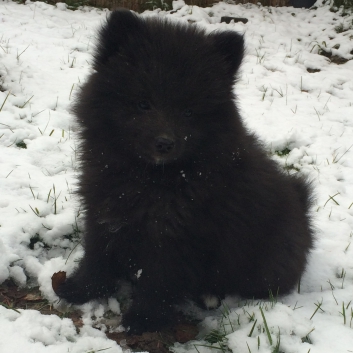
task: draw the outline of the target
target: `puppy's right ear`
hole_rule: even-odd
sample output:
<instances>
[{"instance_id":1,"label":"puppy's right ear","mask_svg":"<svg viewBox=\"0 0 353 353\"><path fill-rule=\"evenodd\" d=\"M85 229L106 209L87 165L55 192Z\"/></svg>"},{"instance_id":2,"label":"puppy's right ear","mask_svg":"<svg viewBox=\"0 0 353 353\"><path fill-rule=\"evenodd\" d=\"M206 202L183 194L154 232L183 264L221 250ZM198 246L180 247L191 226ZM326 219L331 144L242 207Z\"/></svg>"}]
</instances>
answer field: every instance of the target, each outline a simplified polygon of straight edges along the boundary
<instances>
[{"instance_id":1,"label":"puppy's right ear","mask_svg":"<svg viewBox=\"0 0 353 353\"><path fill-rule=\"evenodd\" d=\"M238 70L243 58L244 54L244 37L236 32L228 30L229 31L219 31L211 32L210 38L213 38L216 49L223 57L225 65L229 74L232 76L234 76Z\"/></svg>"},{"instance_id":2,"label":"puppy's right ear","mask_svg":"<svg viewBox=\"0 0 353 353\"><path fill-rule=\"evenodd\" d=\"M125 9L118 9L111 13L106 22L100 29L95 52L93 67L97 71L108 62L110 57L120 51L120 50L133 34L135 37L137 33L143 33L143 22L140 18L130 11Z\"/></svg>"}]
</instances>

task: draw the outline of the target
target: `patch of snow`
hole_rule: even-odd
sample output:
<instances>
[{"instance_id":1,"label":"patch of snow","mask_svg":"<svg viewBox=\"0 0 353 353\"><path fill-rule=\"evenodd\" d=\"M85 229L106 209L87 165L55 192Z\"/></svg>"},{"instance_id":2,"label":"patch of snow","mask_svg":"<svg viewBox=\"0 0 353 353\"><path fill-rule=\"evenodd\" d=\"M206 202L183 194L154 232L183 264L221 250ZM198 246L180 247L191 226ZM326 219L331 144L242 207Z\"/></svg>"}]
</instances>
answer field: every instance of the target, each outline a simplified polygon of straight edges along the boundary
<instances>
[{"instance_id":1,"label":"patch of snow","mask_svg":"<svg viewBox=\"0 0 353 353\"><path fill-rule=\"evenodd\" d=\"M353 196L353 43L352 14L342 18L318 1L316 10L264 7L252 4L234 5L221 2L209 8L190 7L180 0L173 2L174 14L159 10L146 12L143 16L163 16L175 21L195 22L208 30L234 30L245 35L246 53L235 91L243 119L249 129L257 133L274 159L291 172L299 171L312 180L316 199L312 210L316 231L316 243L301 283L301 291L279 298L277 304L261 303L273 341L271 347L265 331L259 303L245 303L236 298L227 298L227 344L233 352L272 352L280 334L282 352L345 353L353 349ZM20 286L37 284L46 298L57 307L57 298L51 286L51 277L54 272L65 271L70 275L82 253L79 230L83 228L78 203L74 196L78 173L76 130L70 107L79 86L92 71L90 64L97 29L109 11L83 7L73 12L64 4L51 5L28 1L23 5L3 0L0 13L0 107L3 103L0 117L0 283L11 277ZM115 298L102 301L92 301L82 306L84 326L78 334L72 322L54 315L46 316L31 310L16 311L0 306L0 352L81 352L98 351L107 348L107 352L122 352L121 348L105 336L103 323L100 331L92 327L92 317L101 318L108 309L119 315L121 307ZM204 318L199 339L184 345L176 344L173 349L177 352L211 352L210 348L203 347L205 334L211 330L222 328L226 323L221 320L223 305L220 310L198 313ZM340 65L331 62L329 58L319 55L323 49L350 61ZM222 16L246 17L247 23L219 23ZM254 321L258 320L252 336L248 337ZM344 31L338 34L337 26L342 24ZM309 334L309 340L301 340Z\"/></svg>"}]
</instances>

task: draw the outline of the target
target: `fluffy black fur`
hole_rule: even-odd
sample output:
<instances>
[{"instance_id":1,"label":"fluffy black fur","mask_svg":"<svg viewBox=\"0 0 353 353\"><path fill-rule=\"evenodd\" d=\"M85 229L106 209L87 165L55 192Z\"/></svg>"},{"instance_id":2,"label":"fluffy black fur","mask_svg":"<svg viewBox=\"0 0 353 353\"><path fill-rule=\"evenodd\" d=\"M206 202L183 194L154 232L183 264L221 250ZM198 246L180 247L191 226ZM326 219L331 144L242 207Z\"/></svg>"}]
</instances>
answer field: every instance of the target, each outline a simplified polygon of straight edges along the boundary
<instances>
[{"instance_id":1,"label":"fluffy black fur","mask_svg":"<svg viewBox=\"0 0 353 353\"><path fill-rule=\"evenodd\" d=\"M173 305L187 298L197 301L204 295L213 295L221 298L230 293L252 298L268 297L269 292L284 294L294 287L305 268L307 255L312 245L312 234L308 212L310 201L309 187L303 179L281 172L273 161L268 158L255 137L244 128L234 101L233 88L236 73L242 60L244 44L242 36L232 31L206 33L198 27L157 18L141 18L128 11L119 10L112 13L101 30L94 61L94 72L84 86L75 106L82 140L82 171L79 193L82 197L86 211L86 228L84 238L85 254L77 270L58 290L58 294L72 303L83 303L94 298L110 296L114 291L118 280L130 281L133 285L133 305L123 317L124 326L130 326L132 333L157 330L173 321Z\"/></svg>"}]
</instances>

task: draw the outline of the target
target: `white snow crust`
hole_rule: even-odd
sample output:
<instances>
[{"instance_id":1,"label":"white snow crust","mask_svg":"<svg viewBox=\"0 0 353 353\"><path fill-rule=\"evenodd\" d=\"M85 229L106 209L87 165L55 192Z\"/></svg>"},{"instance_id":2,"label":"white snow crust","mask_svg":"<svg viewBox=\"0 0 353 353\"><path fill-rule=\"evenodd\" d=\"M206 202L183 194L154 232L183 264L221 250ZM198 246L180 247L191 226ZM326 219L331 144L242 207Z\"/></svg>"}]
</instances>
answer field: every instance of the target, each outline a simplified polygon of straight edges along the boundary
<instances>
[{"instance_id":1,"label":"white snow crust","mask_svg":"<svg viewBox=\"0 0 353 353\"><path fill-rule=\"evenodd\" d=\"M199 314L205 317L198 340L173 347L174 352L220 352L204 340L204 334L213 329L227 330L227 344L232 352L272 352L280 337L280 353L344 353L353 351L353 189L353 59L353 16L329 11L330 7L319 2L315 10L220 3L206 9L187 5L180 0L174 3L177 12L172 14L158 10L147 12L143 16L162 16L175 20L195 22L209 30L235 30L245 35L246 55L235 90L244 121L250 130L255 131L264 142L273 158L290 171L303 173L312 181L316 198L312 211L316 232L316 243L301 283L301 290L271 302L241 302L235 298L227 298L221 309ZM74 120L69 108L76 91L92 70L90 64L97 29L110 11L84 7L72 12L65 4L52 5L28 1L22 5L6 0L0 3L0 131L0 283L11 277L19 286L39 285L44 296L56 306L57 298L50 284L53 272L66 271L70 274L82 253L77 227L82 228L78 202L73 195L78 174L77 149ZM121 307L115 298L84 304L84 326L78 334L70 319L44 315L32 310L12 310L0 305L0 352L13 353L97 352L104 349L110 353L122 353L122 348L105 336L103 324L100 330L93 328L93 315L99 320L108 309L119 315ZM323 49L330 50L332 54L350 60L339 66L318 53ZM221 16L248 17L249 23L219 23ZM273 343L269 342L260 308L264 313ZM226 309L227 315L222 318L221 312ZM249 338L255 319L257 323Z\"/></svg>"}]
</instances>

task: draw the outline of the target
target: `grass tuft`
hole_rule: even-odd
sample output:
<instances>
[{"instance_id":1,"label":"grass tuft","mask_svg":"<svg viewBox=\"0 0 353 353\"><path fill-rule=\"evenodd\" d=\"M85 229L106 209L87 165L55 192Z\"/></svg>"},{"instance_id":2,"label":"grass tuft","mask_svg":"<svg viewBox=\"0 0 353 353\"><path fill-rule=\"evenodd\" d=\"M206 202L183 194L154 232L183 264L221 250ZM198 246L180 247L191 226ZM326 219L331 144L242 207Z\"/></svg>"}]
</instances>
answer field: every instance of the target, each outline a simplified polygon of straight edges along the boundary
<instances>
[{"instance_id":1,"label":"grass tuft","mask_svg":"<svg viewBox=\"0 0 353 353\"><path fill-rule=\"evenodd\" d=\"M253 326L252 327L248 336L249 337L251 337L255 328L256 322L257 324L257 318L254 322Z\"/></svg>"},{"instance_id":2,"label":"grass tuft","mask_svg":"<svg viewBox=\"0 0 353 353\"><path fill-rule=\"evenodd\" d=\"M279 331L277 338L277 341L275 346L271 353L285 353L281 351L280 350L280 344L281 340L280 335L280 328Z\"/></svg>"},{"instance_id":3,"label":"grass tuft","mask_svg":"<svg viewBox=\"0 0 353 353\"><path fill-rule=\"evenodd\" d=\"M25 142L23 141L19 141L21 142L17 142L16 145L18 147L23 149L27 149L27 146Z\"/></svg>"},{"instance_id":4,"label":"grass tuft","mask_svg":"<svg viewBox=\"0 0 353 353\"><path fill-rule=\"evenodd\" d=\"M19 59L19 57L27 50L30 45L28 45L19 55L17 51L17 56L16 57L18 61Z\"/></svg>"},{"instance_id":5,"label":"grass tuft","mask_svg":"<svg viewBox=\"0 0 353 353\"><path fill-rule=\"evenodd\" d=\"M310 332L303 337L301 339L303 343L307 343L312 344L312 342L309 336L315 329L314 327Z\"/></svg>"},{"instance_id":6,"label":"grass tuft","mask_svg":"<svg viewBox=\"0 0 353 353\"><path fill-rule=\"evenodd\" d=\"M18 313L21 314L21 312L14 308L10 306L5 304L6 303L0 302L0 305L6 308L7 309L13 310Z\"/></svg>"},{"instance_id":7,"label":"grass tuft","mask_svg":"<svg viewBox=\"0 0 353 353\"><path fill-rule=\"evenodd\" d=\"M300 294L301 288L301 278L300 276L298 283L297 290L298 294Z\"/></svg>"},{"instance_id":8,"label":"grass tuft","mask_svg":"<svg viewBox=\"0 0 353 353\"><path fill-rule=\"evenodd\" d=\"M73 252L77 247L77 246L81 244L81 241L79 241L73 248L70 252L65 262L65 266L66 265L70 257Z\"/></svg>"},{"instance_id":9,"label":"grass tuft","mask_svg":"<svg viewBox=\"0 0 353 353\"><path fill-rule=\"evenodd\" d=\"M331 200L337 205L339 205L339 203L333 198L341 193L339 193L339 192L334 195L332 196L329 195L329 198L325 203L323 207L325 207L327 203Z\"/></svg>"},{"instance_id":10,"label":"grass tuft","mask_svg":"<svg viewBox=\"0 0 353 353\"><path fill-rule=\"evenodd\" d=\"M45 244L44 244L43 240L37 232L33 237L30 238L30 242L29 245L28 245L31 250L35 250L34 249L35 244L40 243L42 243L46 249L47 248L49 247Z\"/></svg>"},{"instance_id":11,"label":"grass tuft","mask_svg":"<svg viewBox=\"0 0 353 353\"><path fill-rule=\"evenodd\" d=\"M272 347L273 342L272 339L267 323L264 313L261 306L259 307L263 320L263 324L264 322L265 330L270 344Z\"/></svg>"},{"instance_id":12,"label":"grass tuft","mask_svg":"<svg viewBox=\"0 0 353 353\"><path fill-rule=\"evenodd\" d=\"M29 206L33 212L37 217L41 217L40 214L39 210L35 207L34 210L30 204Z\"/></svg>"},{"instance_id":13,"label":"grass tuft","mask_svg":"<svg viewBox=\"0 0 353 353\"><path fill-rule=\"evenodd\" d=\"M249 353L253 353L252 352L247 342L246 342L248 350Z\"/></svg>"},{"instance_id":14,"label":"grass tuft","mask_svg":"<svg viewBox=\"0 0 353 353\"><path fill-rule=\"evenodd\" d=\"M345 326L346 324L346 309L343 301L342 303L342 312L338 312L343 316L344 324Z\"/></svg>"},{"instance_id":15,"label":"grass tuft","mask_svg":"<svg viewBox=\"0 0 353 353\"><path fill-rule=\"evenodd\" d=\"M160 9L164 11L168 11L173 9L172 2L172 0L151 0L149 1L143 1L141 7L142 7L142 11L149 10L154 11L152 10L159 9Z\"/></svg>"},{"instance_id":16,"label":"grass tuft","mask_svg":"<svg viewBox=\"0 0 353 353\"><path fill-rule=\"evenodd\" d=\"M283 157L289 155L289 153L292 151L287 147L286 147L282 150L276 150L275 153L277 155L280 157Z\"/></svg>"},{"instance_id":17,"label":"grass tuft","mask_svg":"<svg viewBox=\"0 0 353 353\"><path fill-rule=\"evenodd\" d=\"M18 108L23 109L30 101L33 97L35 95L31 95L33 96L29 98L22 106L18 106Z\"/></svg>"},{"instance_id":18,"label":"grass tuft","mask_svg":"<svg viewBox=\"0 0 353 353\"><path fill-rule=\"evenodd\" d=\"M319 303L314 303L316 307L316 308L314 312L310 318L309 320L310 320L314 317L318 310L321 310L323 313L324 311L321 307L323 303L323 298L320 303L318 302Z\"/></svg>"},{"instance_id":19,"label":"grass tuft","mask_svg":"<svg viewBox=\"0 0 353 353\"><path fill-rule=\"evenodd\" d=\"M6 101L11 93L11 91L9 91L2 104L0 108L0 112L1 112L6 102Z\"/></svg>"},{"instance_id":20,"label":"grass tuft","mask_svg":"<svg viewBox=\"0 0 353 353\"><path fill-rule=\"evenodd\" d=\"M257 58L257 62L255 63L259 64L263 64L264 60L265 62L265 57L266 53L262 54L255 48Z\"/></svg>"},{"instance_id":21,"label":"grass tuft","mask_svg":"<svg viewBox=\"0 0 353 353\"><path fill-rule=\"evenodd\" d=\"M338 154L336 155L335 156L332 162L333 163L338 163L344 155L348 152L349 152L349 150L353 147L353 143L338 159L337 156L338 158Z\"/></svg>"},{"instance_id":22,"label":"grass tuft","mask_svg":"<svg viewBox=\"0 0 353 353\"><path fill-rule=\"evenodd\" d=\"M343 10L348 10L352 12L353 10L353 0L333 0L333 6L338 9L341 8L343 8Z\"/></svg>"}]
</instances>

